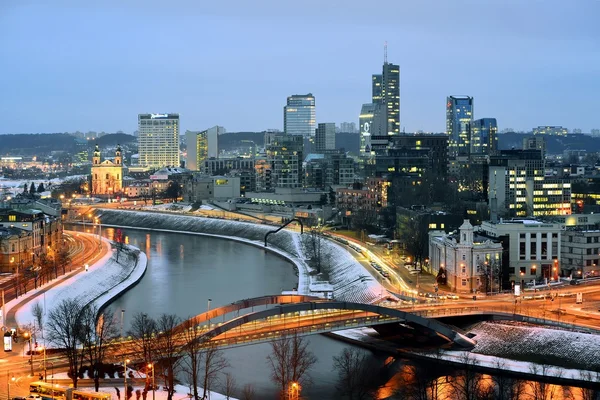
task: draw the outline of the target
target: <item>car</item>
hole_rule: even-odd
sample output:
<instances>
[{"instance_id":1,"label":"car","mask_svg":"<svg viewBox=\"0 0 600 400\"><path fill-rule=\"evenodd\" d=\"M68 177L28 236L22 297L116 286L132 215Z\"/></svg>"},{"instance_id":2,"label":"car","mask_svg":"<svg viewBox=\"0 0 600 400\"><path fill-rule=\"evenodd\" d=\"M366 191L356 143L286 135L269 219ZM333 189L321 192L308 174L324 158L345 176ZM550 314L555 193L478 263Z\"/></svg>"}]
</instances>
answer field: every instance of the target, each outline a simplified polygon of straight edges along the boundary
<instances>
[{"instance_id":1,"label":"car","mask_svg":"<svg viewBox=\"0 0 600 400\"><path fill-rule=\"evenodd\" d=\"M26 400L25 397L13 397L12 400Z\"/></svg>"},{"instance_id":2,"label":"car","mask_svg":"<svg viewBox=\"0 0 600 400\"><path fill-rule=\"evenodd\" d=\"M570 281L570 285L579 285L579 280L573 279Z\"/></svg>"},{"instance_id":3,"label":"car","mask_svg":"<svg viewBox=\"0 0 600 400\"><path fill-rule=\"evenodd\" d=\"M454 294L449 294L445 296L449 299L455 299L453 300L459 299L459 296Z\"/></svg>"},{"instance_id":4,"label":"car","mask_svg":"<svg viewBox=\"0 0 600 400\"><path fill-rule=\"evenodd\" d=\"M26 400L41 400L41 396L38 394L31 394L26 397Z\"/></svg>"}]
</instances>

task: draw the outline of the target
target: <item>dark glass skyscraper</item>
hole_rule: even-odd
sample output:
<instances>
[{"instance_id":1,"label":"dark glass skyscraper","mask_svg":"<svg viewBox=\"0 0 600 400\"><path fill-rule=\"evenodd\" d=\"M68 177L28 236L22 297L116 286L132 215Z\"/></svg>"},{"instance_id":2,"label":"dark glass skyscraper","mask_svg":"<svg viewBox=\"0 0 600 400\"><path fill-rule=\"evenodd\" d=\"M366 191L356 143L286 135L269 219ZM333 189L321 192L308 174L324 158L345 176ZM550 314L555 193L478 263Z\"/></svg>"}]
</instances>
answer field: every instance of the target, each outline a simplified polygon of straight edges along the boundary
<instances>
[{"instance_id":1,"label":"dark glass skyscraper","mask_svg":"<svg viewBox=\"0 0 600 400\"><path fill-rule=\"evenodd\" d=\"M300 135L304 137L311 137L315 135L316 124L315 111L315 98L311 92L306 95L292 95L287 98L287 104L284 108L284 132L289 135Z\"/></svg>"},{"instance_id":2,"label":"dark glass skyscraper","mask_svg":"<svg viewBox=\"0 0 600 400\"><path fill-rule=\"evenodd\" d=\"M387 121L387 131L388 135L397 135L400 131L400 107L399 76L399 65L397 65L385 62L383 66L382 83L382 102L385 113L385 121Z\"/></svg>"},{"instance_id":3,"label":"dark glass skyscraper","mask_svg":"<svg viewBox=\"0 0 600 400\"><path fill-rule=\"evenodd\" d=\"M465 96L448 96L446 106L446 132L449 137L449 154L451 157L462 156L468 156L470 151L471 127L473 119L473 97Z\"/></svg>"},{"instance_id":4,"label":"dark glass skyscraper","mask_svg":"<svg viewBox=\"0 0 600 400\"><path fill-rule=\"evenodd\" d=\"M471 128L470 153L472 155L494 155L497 151L497 122L495 118L484 118L473 121Z\"/></svg>"}]
</instances>

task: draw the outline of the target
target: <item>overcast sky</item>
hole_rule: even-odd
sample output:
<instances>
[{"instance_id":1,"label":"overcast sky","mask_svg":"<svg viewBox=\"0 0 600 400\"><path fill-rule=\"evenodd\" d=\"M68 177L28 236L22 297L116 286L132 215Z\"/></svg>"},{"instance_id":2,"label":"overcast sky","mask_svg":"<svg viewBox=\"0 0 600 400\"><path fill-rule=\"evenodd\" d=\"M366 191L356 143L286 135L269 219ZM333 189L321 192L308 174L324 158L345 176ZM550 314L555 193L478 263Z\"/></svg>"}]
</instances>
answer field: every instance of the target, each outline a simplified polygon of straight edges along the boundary
<instances>
[{"instance_id":1,"label":"overcast sky","mask_svg":"<svg viewBox=\"0 0 600 400\"><path fill-rule=\"evenodd\" d=\"M557 125L589 131L600 126L600 1L594 0L257 0L212 1L204 0L134 0L60 1L0 0L0 111L4 117L0 133L87 131L135 131L138 113L180 112L182 132L222 125L229 131L257 131L272 128L283 129L283 107L288 95L312 92L316 98L317 122L357 122L361 104L371 101L371 73L381 73L384 41L388 41L388 60L401 66L401 126L408 132L419 130L440 132L445 129L445 97L453 94L475 96L475 118L496 117L500 129L528 130L537 125Z\"/></svg>"}]
</instances>

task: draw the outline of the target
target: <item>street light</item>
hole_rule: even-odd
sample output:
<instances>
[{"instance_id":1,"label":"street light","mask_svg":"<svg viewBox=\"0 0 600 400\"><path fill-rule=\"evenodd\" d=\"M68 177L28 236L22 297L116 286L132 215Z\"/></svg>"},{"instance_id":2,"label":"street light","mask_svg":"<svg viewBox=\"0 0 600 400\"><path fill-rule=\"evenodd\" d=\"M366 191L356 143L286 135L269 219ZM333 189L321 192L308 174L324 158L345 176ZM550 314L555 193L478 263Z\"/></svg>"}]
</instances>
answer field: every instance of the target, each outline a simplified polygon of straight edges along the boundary
<instances>
[{"instance_id":1,"label":"street light","mask_svg":"<svg viewBox=\"0 0 600 400\"><path fill-rule=\"evenodd\" d=\"M48 362L51 366L51 370L52 376L51 380L52 390L52 397L54 400L54 379L53 366L53 362Z\"/></svg>"},{"instance_id":2,"label":"street light","mask_svg":"<svg viewBox=\"0 0 600 400\"><path fill-rule=\"evenodd\" d=\"M31 339L32 339L31 335L29 332L25 332L24 335L25 339L28 340L29 344L30 362L30 368L31 376L32 378L34 373L33 370L33 355Z\"/></svg>"},{"instance_id":3,"label":"street light","mask_svg":"<svg viewBox=\"0 0 600 400\"><path fill-rule=\"evenodd\" d=\"M13 382L15 381L15 377L13 375L9 380L9 373L7 370L7 387L8 391L7 392L7 396L9 400L11 399L10 394L10 389L11 381Z\"/></svg>"},{"instance_id":4,"label":"street light","mask_svg":"<svg viewBox=\"0 0 600 400\"><path fill-rule=\"evenodd\" d=\"M298 400L299 398L299 396L300 386L298 382L291 382L290 387L290 399L293 400Z\"/></svg>"},{"instance_id":5,"label":"street light","mask_svg":"<svg viewBox=\"0 0 600 400\"><path fill-rule=\"evenodd\" d=\"M154 364L152 363L148 363L148 368L151 369L152 369L152 382L153 400L155 400L155 375Z\"/></svg>"},{"instance_id":6,"label":"street light","mask_svg":"<svg viewBox=\"0 0 600 400\"><path fill-rule=\"evenodd\" d=\"M124 395L124 399L127 399L128 392L127 379L127 363L131 361L130 360L126 358L124 360L124 389L125 387Z\"/></svg>"}]
</instances>

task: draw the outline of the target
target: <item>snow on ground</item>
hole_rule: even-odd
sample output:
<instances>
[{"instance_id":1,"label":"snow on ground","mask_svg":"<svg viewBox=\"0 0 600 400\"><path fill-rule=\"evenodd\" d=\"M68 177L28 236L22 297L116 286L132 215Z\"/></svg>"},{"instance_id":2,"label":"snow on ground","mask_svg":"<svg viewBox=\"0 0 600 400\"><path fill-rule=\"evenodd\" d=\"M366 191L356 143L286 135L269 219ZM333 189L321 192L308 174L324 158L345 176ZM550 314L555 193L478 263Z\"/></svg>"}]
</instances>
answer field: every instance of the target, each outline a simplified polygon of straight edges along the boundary
<instances>
[{"instance_id":1,"label":"snow on ground","mask_svg":"<svg viewBox=\"0 0 600 400\"><path fill-rule=\"evenodd\" d=\"M175 393L173 397L173 400L189 399L188 393L190 393L190 388L182 385L175 385ZM224 399L236 400L235 398L226 396L215 392L209 392L207 397L211 400L226 400ZM112 395L112 399L117 399L116 391L113 384L109 387L100 387L101 392L109 393ZM167 392L163 390L155 390L154 394L155 400L167 400ZM93 387L78 387L78 390L89 392L93 392L95 391ZM145 388L142 386L133 386L134 394L131 398L134 398L136 389L141 391ZM152 399L153 393L149 392L146 399ZM199 395L201 396L203 392L202 388L198 387ZM119 387L122 396L123 388Z\"/></svg>"},{"instance_id":2,"label":"snow on ground","mask_svg":"<svg viewBox=\"0 0 600 400\"><path fill-rule=\"evenodd\" d=\"M484 355L501 355L509 359L514 354L521 358L530 356L536 359L548 358L551 364L552 358L561 358L565 362L572 365L578 364L592 370L600 368L600 336L598 335L577 332L536 327L497 323L480 323L469 331L476 335L473 339L478 342L472 352Z\"/></svg>"},{"instance_id":3,"label":"snow on ground","mask_svg":"<svg viewBox=\"0 0 600 400\"><path fill-rule=\"evenodd\" d=\"M22 326L33 323L32 307L37 303L44 307L46 312L50 311L61 301L68 298L77 300L84 304L94 302L99 308L117 295L139 280L145 271L147 262L146 255L133 246L128 246L129 254L123 253L119 255L119 263L115 260L116 252L110 252L97 262L91 266L87 272L81 272L61 282L43 295L33 299L17 310L15 315L18 325ZM14 304L11 300L6 307L9 308L24 299L20 297ZM31 291L32 297L37 291Z\"/></svg>"},{"instance_id":4,"label":"snow on ground","mask_svg":"<svg viewBox=\"0 0 600 400\"><path fill-rule=\"evenodd\" d=\"M142 209L147 210L161 211L178 212L184 213L190 211L192 207L189 203L166 203L163 204L143 206Z\"/></svg>"}]
</instances>

